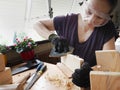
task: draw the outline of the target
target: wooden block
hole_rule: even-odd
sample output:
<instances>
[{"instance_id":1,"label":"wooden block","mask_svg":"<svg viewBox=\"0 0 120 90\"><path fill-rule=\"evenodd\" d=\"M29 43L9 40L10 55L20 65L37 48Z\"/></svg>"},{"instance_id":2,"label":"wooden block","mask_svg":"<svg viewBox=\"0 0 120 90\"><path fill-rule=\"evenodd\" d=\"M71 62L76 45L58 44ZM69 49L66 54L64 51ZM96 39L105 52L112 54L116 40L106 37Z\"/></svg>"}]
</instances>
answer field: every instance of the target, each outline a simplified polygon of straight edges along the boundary
<instances>
[{"instance_id":1,"label":"wooden block","mask_svg":"<svg viewBox=\"0 0 120 90\"><path fill-rule=\"evenodd\" d=\"M73 72L67 67L62 63L57 63L57 67L69 78L71 78Z\"/></svg>"},{"instance_id":2,"label":"wooden block","mask_svg":"<svg viewBox=\"0 0 120 90\"><path fill-rule=\"evenodd\" d=\"M7 84L11 84L12 83L12 79L11 70L9 67L6 67L4 71L0 72L0 85Z\"/></svg>"},{"instance_id":3,"label":"wooden block","mask_svg":"<svg viewBox=\"0 0 120 90\"><path fill-rule=\"evenodd\" d=\"M21 89L16 88L20 85L18 84L7 84L3 85L0 85L0 90L19 90ZM22 88L21 90L23 90Z\"/></svg>"},{"instance_id":4,"label":"wooden block","mask_svg":"<svg viewBox=\"0 0 120 90\"><path fill-rule=\"evenodd\" d=\"M91 90L120 90L120 72L110 72L96 71L91 71L90 74L90 80L91 86Z\"/></svg>"},{"instance_id":5,"label":"wooden block","mask_svg":"<svg viewBox=\"0 0 120 90\"><path fill-rule=\"evenodd\" d=\"M83 63L84 60L83 59L78 57L78 56L70 54L65 55L67 56L62 56L61 59L61 63L65 64L65 66L67 66L70 70L74 72L75 69L80 68L82 63Z\"/></svg>"},{"instance_id":6,"label":"wooden block","mask_svg":"<svg viewBox=\"0 0 120 90\"><path fill-rule=\"evenodd\" d=\"M120 53L115 50L103 50L99 51L96 51L96 55L97 65L101 65L101 69L104 71L114 71L112 72L116 71L114 72L120 72Z\"/></svg>"},{"instance_id":7,"label":"wooden block","mask_svg":"<svg viewBox=\"0 0 120 90\"><path fill-rule=\"evenodd\" d=\"M4 70L5 68L5 63L3 57L4 57L3 54L0 53L0 72Z\"/></svg>"}]
</instances>

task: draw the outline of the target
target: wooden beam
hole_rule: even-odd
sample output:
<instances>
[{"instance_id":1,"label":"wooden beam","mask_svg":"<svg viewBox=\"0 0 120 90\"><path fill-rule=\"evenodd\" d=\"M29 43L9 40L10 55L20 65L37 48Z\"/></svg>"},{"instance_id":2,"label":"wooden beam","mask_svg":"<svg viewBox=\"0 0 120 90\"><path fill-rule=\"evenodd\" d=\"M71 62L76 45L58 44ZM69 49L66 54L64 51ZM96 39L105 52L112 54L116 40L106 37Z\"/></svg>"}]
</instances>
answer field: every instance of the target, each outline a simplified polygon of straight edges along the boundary
<instances>
[{"instance_id":1,"label":"wooden beam","mask_svg":"<svg viewBox=\"0 0 120 90\"><path fill-rule=\"evenodd\" d=\"M97 65L100 65L102 70L103 71L107 71L120 72L120 53L115 50L99 50L101 51L96 51L96 55Z\"/></svg>"},{"instance_id":2,"label":"wooden beam","mask_svg":"<svg viewBox=\"0 0 120 90\"><path fill-rule=\"evenodd\" d=\"M90 74L90 80L91 86L91 90L120 90L120 72L111 72L97 71L91 71Z\"/></svg>"}]
</instances>

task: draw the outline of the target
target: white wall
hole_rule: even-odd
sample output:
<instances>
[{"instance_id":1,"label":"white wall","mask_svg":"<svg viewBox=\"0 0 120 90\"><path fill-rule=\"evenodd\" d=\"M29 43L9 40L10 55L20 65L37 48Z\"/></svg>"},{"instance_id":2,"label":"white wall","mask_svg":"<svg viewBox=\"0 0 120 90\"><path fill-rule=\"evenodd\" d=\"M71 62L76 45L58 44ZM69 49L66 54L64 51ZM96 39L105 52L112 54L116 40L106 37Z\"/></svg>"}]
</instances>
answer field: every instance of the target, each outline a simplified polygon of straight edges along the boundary
<instances>
[{"instance_id":1,"label":"white wall","mask_svg":"<svg viewBox=\"0 0 120 90\"><path fill-rule=\"evenodd\" d=\"M13 43L14 31L21 32L23 31L28 34L28 35L36 40L42 40L43 38L38 35L37 34L33 29L32 27L35 21L36 21L40 20L38 19L49 18L48 7L48 0L0 0L0 43L7 44L11 44ZM66 14L70 12L79 12L79 4L78 4L80 0L51 0L52 5L51 5L53 9L53 16ZM30 3L29 5L26 3L27 1L32 2L31 9L30 7ZM30 20L30 22L25 23L25 20L29 18ZM26 9L27 10L29 11L27 13ZM30 13L29 10L31 11L31 14ZM28 8L27 6L25 5L28 5ZM73 4L73 8L72 6ZM25 8L27 7L27 9Z\"/></svg>"}]
</instances>

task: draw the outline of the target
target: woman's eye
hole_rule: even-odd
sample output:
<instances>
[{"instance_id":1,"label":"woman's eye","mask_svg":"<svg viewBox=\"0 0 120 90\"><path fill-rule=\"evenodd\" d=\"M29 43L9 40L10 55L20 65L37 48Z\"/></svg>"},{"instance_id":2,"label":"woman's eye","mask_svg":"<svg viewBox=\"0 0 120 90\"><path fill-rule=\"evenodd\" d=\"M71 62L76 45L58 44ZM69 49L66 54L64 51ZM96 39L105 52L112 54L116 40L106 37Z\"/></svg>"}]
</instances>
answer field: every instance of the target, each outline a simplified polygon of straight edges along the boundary
<instances>
[{"instance_id":1,"label":"woman's eye","mask_svg":"<svg viewBox=\"0 0 120 90\"><path fill-rule=\"evenodd\" d=\"M90 16L92 14L89 10L88 13Z\"/></svg>"},{"instance_id":2,"label":"woman's eye","mask_svg":"<svg viewBox=\"0 0 120 90\"><path fill-rule=\"evenodd\" d=\"M99 16L96 17L99 19L104 19Z\"/></svg>"},{"instance_id":3,"label":"woman's eye","mask_svg":"<svg viewBox=\"0 0 120 90\"><path fill-rule=\"evenodd\" d=\"M92 13L88 8L87 13L89 15L93 14Z\"/></svg>"}]
</instances>

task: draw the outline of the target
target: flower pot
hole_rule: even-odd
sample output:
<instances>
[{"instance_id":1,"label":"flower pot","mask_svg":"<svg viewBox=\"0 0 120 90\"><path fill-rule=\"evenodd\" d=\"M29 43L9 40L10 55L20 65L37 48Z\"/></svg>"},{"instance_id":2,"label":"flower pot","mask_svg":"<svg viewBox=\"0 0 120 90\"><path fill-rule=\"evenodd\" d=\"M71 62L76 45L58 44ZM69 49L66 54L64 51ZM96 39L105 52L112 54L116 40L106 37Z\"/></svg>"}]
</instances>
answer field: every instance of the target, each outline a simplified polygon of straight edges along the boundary
<instances>
[{"instance_id":1,"label":"flower pot","mask_svg":"<svg viewBox=\"0 0 120 90\"><path fill-rule=\"evenodd\" d=\"M21 58L26 61L31 60L35 59L34 58L34 54L35 56L34 51L35 50L28 50L30 51L25 51L20 53Z\"/></svg>"}]
</instances>

